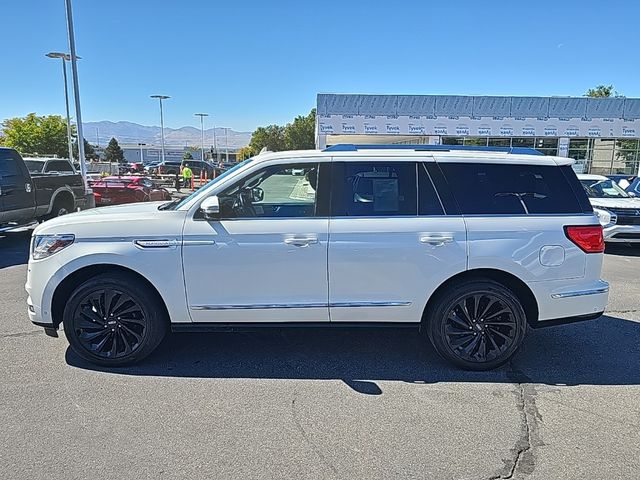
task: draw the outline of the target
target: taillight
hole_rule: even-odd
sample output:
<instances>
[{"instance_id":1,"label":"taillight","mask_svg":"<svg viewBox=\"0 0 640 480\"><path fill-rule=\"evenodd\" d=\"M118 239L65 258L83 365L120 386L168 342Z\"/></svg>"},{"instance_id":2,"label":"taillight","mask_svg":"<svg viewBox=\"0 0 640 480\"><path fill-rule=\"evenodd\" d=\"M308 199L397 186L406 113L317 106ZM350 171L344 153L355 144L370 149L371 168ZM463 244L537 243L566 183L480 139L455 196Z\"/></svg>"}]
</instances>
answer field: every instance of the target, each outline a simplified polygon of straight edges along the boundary
<instances>
[{"instance_id":1,"label":"taillight","mask_svg":"<svg viewBox=\"0 0 640 480\"><path fill-rule=\"evenodd\" d=\"M605 245L603 235L603 229L601 225L588 225L584 226L564 226L566 236L570 240L586 253L603 253L605 249Z\"/></svg>"}]
</instances>

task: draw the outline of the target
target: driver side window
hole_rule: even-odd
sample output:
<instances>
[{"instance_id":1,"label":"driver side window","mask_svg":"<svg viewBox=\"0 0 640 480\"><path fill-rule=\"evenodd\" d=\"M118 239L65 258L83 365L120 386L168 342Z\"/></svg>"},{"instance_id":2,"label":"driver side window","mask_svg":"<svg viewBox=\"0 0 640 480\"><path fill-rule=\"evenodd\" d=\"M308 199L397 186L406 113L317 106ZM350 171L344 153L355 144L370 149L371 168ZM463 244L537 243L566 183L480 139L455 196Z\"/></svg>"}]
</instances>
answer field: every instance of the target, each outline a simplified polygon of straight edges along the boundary
<instances>
[{"instance_id":1,"label":"driver side window","mask_svg":"<svg viewBox=\"0 0 640 480\"><path fill-rule=\"evenodd\" d=\"M221 218L283 218L312 217L316 215L316 203L319 166L317 163L306 163L298 164L293 163L269 166L247 176L219 195Z\"/></svg>"}]
</instances>

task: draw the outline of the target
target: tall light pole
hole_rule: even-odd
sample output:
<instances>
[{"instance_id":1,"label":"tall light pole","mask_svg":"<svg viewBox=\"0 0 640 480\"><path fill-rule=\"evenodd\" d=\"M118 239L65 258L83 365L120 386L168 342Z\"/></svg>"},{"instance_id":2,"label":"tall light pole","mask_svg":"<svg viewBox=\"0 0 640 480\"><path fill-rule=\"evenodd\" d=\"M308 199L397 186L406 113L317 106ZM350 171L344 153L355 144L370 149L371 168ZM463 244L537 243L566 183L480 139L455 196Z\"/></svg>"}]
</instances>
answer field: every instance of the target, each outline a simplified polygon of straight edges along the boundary
<instances>
[{"instance_id":1,"label":"tall light pole","mask_svg":"<svg viewBox=\"0 0 640 480\"><path fill-rule=\"evenodd\" d=\"M65 104L66 110L67 134L68 146L68 150L69 160L73 163L72 138L69 103L68 86L67 75L66 62L71 60L68 54L60 52L51 52L46 54L46 57L55 59L60 57L62 65L64 84Z\"/></svg>"},{"instance_id":2,"label":"tall light pole","mask_svg":"<svg viewBox=\"0 0 640 480\"><path fill-rule=\"evenodd\" d=\"M162 101L170 98L169 96L163 95L155 95L151 95L151 98L158 99L160 107L161 131L161 159L163 163L165 160L165 150L164 131L163 110Z\"/></svg>"},{"instance_id":3,"label":"tall light pole","mask_svg":"<svg viewBox=\"0 0 640 480\"><path fill-rule=\"evenodd\" d=\"M143 148L141 148L147 144L145 143L138 143L139 148L140 160L141 163L144 164L143 157Z\"/></svg>"},{"instance_id":4,"label":"tall light pole","mask_svg":"<svg viewBox=\"0 0 640 480\"><path fill-rule=\"evenodd\" d=\"M84 141L81 111L79 88L77 65L77 60L73 22L71 0L65 0L69 47L72 70L72 74L74 90L74 96L77 126L77 135L80 167L85 186L85 192L87 196L88 208L95 207L95 199L93 192L88 183L84 147Z\"/></svg>"},{"instance_id":5,"label":"tall light pole","mask_svg":"<svg viewBox=\"0 0 640 480\"><path fill-rule=\"evenodd\" d=\"M228 148L228 127L225 127L225 153L226 163L229 163Z\"/></svg>"},{"instance_id":6,"label":"tall light pole","mask_svg":"<svg viewBox=\"0 0 640 480\"><path fill-rule=\"evenodd\" d=\"M200 117L201 129L201 161L205 161L204 144L204 128L203 124L204 120L204 116L205 117L209 115L206 113L196 113L195 116L199 116Z\"/></svg>"},{"instance_id":7,"label":"tall light pole","mask_svg":"<svg viewBox=\"0 0 640 480\"><path fill-rule=\"evenodd\" d=\"M221 163L219 162L217 145L216 136L216 128L214 123L213 130L213 143L215 158L217 163Z\"/></svg>"}]
</instances>

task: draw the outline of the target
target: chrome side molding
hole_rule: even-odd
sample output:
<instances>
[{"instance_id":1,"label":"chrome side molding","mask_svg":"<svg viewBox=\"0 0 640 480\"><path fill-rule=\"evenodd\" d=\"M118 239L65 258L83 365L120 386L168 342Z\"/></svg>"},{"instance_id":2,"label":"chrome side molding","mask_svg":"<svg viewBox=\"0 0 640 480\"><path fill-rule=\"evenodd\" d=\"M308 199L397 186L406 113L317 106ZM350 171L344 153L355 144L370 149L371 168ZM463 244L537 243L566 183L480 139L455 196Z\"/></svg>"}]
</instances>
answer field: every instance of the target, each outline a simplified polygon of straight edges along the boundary
<instances>
[{"instance_id":1,"label":"chrome side molding","mask_svg":"<svg viewBox=\"0 0 640 480\"><path fill-rule=\"evenodd\" d=\"M551 298L556 299L568 298L600 294L609 293L609 286L606 286L593 289L577 291L551 294Z\"/></svg>"},{"instance_id":2,"label":"chrome side molding","mask_svg":"<svg viewBox=\"0 0 640 480\"><path fill-rule=\"evenodd\" d=\"M294 309L298 308L302 309L311 308L347 308L370 307L389 307L410 306L413 302L396 302L374 301L368 301L364 302L348 302L320 303L294 303L272 304L230 304L208 305L190 305L191 310L207 311L214 310L248 310L271 309Z\"/></svg>"}]
</instances>

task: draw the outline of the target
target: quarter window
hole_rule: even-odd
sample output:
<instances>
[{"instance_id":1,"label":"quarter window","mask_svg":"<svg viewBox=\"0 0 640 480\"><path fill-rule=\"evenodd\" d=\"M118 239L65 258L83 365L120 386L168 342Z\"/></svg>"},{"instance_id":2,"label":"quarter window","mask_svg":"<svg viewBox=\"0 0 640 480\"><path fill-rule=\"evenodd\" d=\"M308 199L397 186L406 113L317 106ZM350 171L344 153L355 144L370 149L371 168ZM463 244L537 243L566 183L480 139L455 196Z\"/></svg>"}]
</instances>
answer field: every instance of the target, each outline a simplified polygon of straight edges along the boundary
<instances>
[{"instance_id":1,"label":"quarter window","mask_svg":"<svg viewBox=\"0 0 640 480\"><path fill-rule=\"evenodd\" d=\"M577 195L584 195L571 185L570 178L575 178L574 172L564 172L571 167L558 167L554 166L465 163L442 163L441 167L456 198L463 214L540 214L557 213L562 214L583 213L583 208Z\"/></svg>"},{"instance_id":2,"label":"quarter window","mask_svg":"<svg viewBox=\"0 0 640 480\"><path fill-rule=\"evenodd\" d=\"M333 216L380 216L417 215L416 163L412 162L337 162L334 167L335 183L333 206Z\"/></svg>"}]
</instances>

